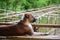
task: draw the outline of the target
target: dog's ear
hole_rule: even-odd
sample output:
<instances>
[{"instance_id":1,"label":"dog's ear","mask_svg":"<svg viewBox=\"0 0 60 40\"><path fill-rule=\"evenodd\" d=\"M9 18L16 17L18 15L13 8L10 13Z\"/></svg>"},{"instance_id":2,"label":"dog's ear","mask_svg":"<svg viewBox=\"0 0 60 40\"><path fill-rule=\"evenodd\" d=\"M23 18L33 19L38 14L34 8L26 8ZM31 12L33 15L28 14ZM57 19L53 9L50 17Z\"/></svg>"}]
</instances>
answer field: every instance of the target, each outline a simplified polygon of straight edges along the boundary
<instances>
[{"instance_id":1,"label":"dog's ear","mask_svg":"<svg viewBox=\"0 0 60 40\"><path fill-rule=\"evenodd\" d=\"M24 17L29 18L29 15L27 14L24 15L26 16Z\"/></svg>"}]
</instances>

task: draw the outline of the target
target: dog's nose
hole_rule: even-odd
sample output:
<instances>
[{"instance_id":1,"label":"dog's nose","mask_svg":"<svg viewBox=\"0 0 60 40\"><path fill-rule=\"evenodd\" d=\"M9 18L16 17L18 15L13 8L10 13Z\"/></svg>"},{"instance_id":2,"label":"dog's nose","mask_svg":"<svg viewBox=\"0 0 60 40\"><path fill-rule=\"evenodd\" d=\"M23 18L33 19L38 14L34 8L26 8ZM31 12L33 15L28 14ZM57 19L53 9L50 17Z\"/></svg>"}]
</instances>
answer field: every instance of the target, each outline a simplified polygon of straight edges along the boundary
<instances>
[{"instance_id":1,"label":"dog's nose","mask_svg":"<svg viewBox=\"0 0 60 40\"><path fill-rule=\"evenodd\" d=\"M37 19L35 18L33 18L33 22L36 22Z\"/></svg>"}]
</instances>

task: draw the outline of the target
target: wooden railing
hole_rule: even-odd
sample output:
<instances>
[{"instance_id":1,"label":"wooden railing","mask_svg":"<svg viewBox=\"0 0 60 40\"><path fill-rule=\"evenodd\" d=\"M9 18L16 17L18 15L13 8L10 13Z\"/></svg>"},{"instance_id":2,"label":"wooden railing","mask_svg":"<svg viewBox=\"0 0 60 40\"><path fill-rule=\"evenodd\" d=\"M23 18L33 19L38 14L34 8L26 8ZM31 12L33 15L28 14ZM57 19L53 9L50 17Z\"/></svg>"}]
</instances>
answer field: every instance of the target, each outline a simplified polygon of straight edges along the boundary
<instances>
[{"instance_id":1,"label":"wooden railing","mask_svg":"<svg viewBox=\"0 0 60 40\"><path fill-rule=\"evenodd\" d=\"M42 35L36 36L8 36L3 39L7 39L5 40L9 39L13 39L12 40L16 39L17 40L17 39L20 40L29 40L27 39L32 40L49 40L47 39L51 40L55 39L53 40L60 39L60 35L53 35L47 34L49 35L45 35L41 36ZM58 24L32 24L33 27L43 28L41 27L50 28L60 28L60 25ZM10 25L15 25L12 23L13 24L7 23L0 23L0 25L7 25L5 26ZM36 29L35 28L35 30L36 30Z\"/></svg>"}]
</instances>

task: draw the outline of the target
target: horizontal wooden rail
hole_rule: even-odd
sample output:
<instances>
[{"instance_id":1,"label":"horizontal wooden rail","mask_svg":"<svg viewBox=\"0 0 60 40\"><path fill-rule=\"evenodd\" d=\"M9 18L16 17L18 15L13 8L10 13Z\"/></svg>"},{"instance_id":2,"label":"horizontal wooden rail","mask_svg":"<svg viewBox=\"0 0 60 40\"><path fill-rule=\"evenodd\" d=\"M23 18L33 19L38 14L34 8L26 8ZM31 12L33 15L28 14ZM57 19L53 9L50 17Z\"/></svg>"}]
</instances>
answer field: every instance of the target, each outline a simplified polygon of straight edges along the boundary
<instances>
[{"instance_id":1,"label":"horizontal wooden rail","mask_svg":"<svg viewBox=\"0 0 60 40\"><path fill-rule=\"evenodd\" d=\"M14 25L14 23L0 23L0 25Z\"/></svg>"},{"instance_id":2,"label":"horizontal wooden rail","mask_svg":"<svg viewBox=\"0 0 60 40\"><path fill-rule=\"evenodd\" d=\"M60 28L60 24L31 24L35 27L43 27L54 28Z\"/></svg>"},{"instance_id":3,"label":"horizontal wooden rail","mask_svg":"<svg viewBox=\"0 0 60 40\"><path fill-rule=\"evenodd\" d=\"M60 24L32 24L33 27L43 27L54 28L60 28ZM0 25L13 25L17 23L15 23L0 23Z\"/></svg>"},{"instance_id":4,"label":"horizontal wooden rail","mask_svg":"<svg viewBox=\"0 0 60 40\"><path fill-rule=\"evenodd\" d=\"M52 35L47 35L49 36L19 36L7 37L9 39L17 39L26 40L24 39L29 40L27 39L34 40L46 40L51 39L49 40L55 39L53 40L60 39L60 36L54 35L56 36Z\"/></svg>"}]
</instances>

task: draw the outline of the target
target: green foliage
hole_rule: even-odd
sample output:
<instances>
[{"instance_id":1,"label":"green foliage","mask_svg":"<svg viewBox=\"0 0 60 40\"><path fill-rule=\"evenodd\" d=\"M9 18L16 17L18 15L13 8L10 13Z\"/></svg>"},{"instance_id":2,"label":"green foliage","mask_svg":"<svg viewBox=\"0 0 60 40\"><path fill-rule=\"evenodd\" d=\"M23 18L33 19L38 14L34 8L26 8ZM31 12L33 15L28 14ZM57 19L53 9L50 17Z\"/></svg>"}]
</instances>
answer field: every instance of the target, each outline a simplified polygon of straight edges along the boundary
<instances>
[{"instance_id":1,"label":"green foliage","mask_svg":"<svg viewBox=\"0 0 60 40\"><path fill-rule=\"evenodd\" d=\"M60 4L60 0L0 0L0 9L4 9L9 10L18 11L28 9L35 8L39 8L44 6L53 5Z\"/></svg>"}]
</instances>

